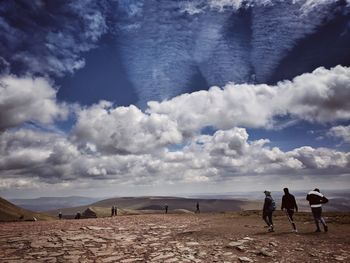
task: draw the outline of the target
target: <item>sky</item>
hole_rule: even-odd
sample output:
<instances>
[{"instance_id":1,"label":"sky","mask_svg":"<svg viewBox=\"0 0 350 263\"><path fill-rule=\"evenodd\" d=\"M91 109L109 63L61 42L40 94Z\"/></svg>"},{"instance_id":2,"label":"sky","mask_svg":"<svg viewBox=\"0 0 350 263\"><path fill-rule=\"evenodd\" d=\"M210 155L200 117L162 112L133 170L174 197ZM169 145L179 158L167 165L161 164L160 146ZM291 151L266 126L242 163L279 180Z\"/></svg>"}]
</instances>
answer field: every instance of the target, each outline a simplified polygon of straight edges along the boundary
<instances>
[{"instance_id":1,"label":"sky","mask_svg":"<svg viewBox=\"0 0 350 263\"><path fill-rule=\"evenodd\" d=\"M175 195L259 191L267 190L279 191L286 186L293 190L318 188L325 189L350 189L350 0L163 0L77 0L73 1L5 0L0 2L0 196L8 198L32 198L42 196L62 196L79 195L99 197L104 196Z\"/></svg>"}]
</instances>

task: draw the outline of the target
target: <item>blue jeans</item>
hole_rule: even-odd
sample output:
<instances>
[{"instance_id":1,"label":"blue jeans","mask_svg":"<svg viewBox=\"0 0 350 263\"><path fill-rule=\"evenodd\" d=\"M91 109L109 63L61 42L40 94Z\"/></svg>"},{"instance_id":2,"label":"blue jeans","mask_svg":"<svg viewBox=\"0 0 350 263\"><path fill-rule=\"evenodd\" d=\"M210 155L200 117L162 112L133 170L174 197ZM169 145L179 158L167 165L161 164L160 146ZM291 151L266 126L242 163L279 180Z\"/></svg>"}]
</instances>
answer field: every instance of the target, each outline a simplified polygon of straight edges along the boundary
<instances>
[{"instance_id":1,"label":"blue jeans","mask_svg":"<svg viewBox=\"0 0 350 263\"><path fill-rule=\"evenodd\" d=\"M319 224L320 221L324 227L325 225L326 227L326 223L323 217L322 216L322 207L318 207L316 208L311 208L312 212L315 222L317 229L320 229Z\"/></svg>"}]
</instances>

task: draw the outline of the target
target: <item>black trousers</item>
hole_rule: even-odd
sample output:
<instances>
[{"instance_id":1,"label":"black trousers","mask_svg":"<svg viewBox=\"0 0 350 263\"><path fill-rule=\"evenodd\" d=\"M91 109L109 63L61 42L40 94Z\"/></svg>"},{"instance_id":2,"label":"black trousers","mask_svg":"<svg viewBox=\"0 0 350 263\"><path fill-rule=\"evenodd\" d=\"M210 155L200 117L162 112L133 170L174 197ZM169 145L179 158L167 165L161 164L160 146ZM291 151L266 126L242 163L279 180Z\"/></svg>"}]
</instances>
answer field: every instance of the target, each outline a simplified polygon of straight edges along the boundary
<instances>
[{"instance_id":1,"label":"black trousers","mask_svg":"<svg viewBox=\"0 0 350 263\"><path fill-rule=\"evenodd\" d=\"M272 226L273 224L272 217L273 211L264 211L263 214L262 219L263 217L263 219L266 223L268 226Z\"/></svg>"},{"instance_id":2,"label":"black trousers","mask_svg":"<svg viewBox=\"0 0 350 263\"><path fill-rule=\"evenodd\" d=\"M290 217L291 222L294 222L293 218L294 212L294 210L292 209L286 209L289 219Z\"/></svg>"}]
</instances>

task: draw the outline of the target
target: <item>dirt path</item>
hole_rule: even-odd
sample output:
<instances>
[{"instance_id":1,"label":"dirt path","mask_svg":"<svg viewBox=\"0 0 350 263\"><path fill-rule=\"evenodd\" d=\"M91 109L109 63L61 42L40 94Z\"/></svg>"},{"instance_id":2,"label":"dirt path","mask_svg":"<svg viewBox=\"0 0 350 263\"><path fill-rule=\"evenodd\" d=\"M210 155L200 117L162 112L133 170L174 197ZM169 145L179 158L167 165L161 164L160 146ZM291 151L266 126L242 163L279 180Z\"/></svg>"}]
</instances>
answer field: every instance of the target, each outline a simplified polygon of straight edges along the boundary
<instances>
[{"instance_id":1,"label":"dirt path","mask_svg":"<svg viewBox=\"0 0 350 263\"><path fill-rule=\"evenodd\" d=\"M350 224L334 218L329 219L330 232L326 233L313 233L314 226L311 220L300 219L298 223L299 234L291 233L291 228L285 217L281 216L275 217L276 233L267 233L262 221L256 214L243 215L235 214L170 215L153 215L125 216L110 218L37 222L6 223L0 224L0 262L152 262L350 262Z\"/></svg>"}]
</instances>

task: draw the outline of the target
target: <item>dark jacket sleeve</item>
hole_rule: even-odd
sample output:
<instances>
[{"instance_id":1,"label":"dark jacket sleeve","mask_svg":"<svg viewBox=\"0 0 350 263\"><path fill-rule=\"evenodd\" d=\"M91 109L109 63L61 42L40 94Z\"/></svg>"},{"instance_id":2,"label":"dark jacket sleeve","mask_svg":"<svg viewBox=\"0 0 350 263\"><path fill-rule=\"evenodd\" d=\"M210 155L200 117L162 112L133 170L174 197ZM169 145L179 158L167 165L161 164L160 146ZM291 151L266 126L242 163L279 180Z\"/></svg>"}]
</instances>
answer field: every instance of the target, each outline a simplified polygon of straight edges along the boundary
<instances>
[{"instance_id":1,"label":"dark jacket sleeve","mask_svg":"<svg viewBox=\"0 0 350 263\"><path fill-rule=\"evenodd\" d=\"M309 198L310 200L310 195L308 194L307 193L306 200L310 201Z\"/></svg>"},{"instance_id":2,"label":"dark jacket sleeve","mask_svg":"<svg viewBox=\"0 0 350 263\"><path fill-rule=\"evenodd\" d=\"M283 196L282 199L281 209L282 211L285 207L285 196Z\"/></svg>"},{"instance_id":3,"label":"dark jacket sleeve","mask_svg":"<svg viewBox=\"0 0 350 263\"><path fill-rule=\"evenodd\" d=\"M298 211L298 208L295 197L293 195L293 199L295 210Z\"/></svg>"},{"instance_id":4,"label":"dark jacket sleeve","mask_svg":"<svg viewBox=\"0 0 350 263\"><path fill-rule=\"evenodd\" d=\"M321 200L322 203L327 203L329 201L324 195Z\"/></svg>"},{"instance_id":5,"label":"dark jacket sleeve","mask_svg":"<svg viewBox=\"0 0 350 263\"><path fill-rule=\"evenodd\" d=\"M269 211L271 200L272 199L266 198L265 198L263 210L264 212Z\"/></svg>"}]
</instances>

